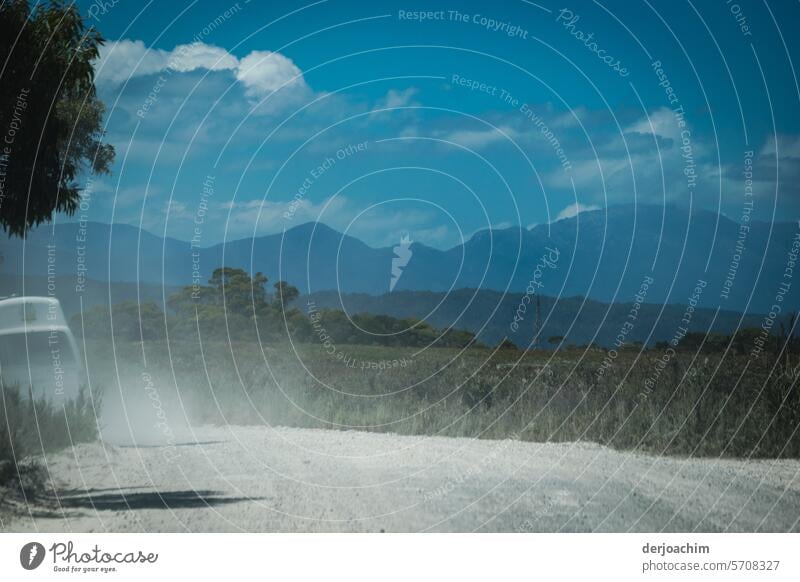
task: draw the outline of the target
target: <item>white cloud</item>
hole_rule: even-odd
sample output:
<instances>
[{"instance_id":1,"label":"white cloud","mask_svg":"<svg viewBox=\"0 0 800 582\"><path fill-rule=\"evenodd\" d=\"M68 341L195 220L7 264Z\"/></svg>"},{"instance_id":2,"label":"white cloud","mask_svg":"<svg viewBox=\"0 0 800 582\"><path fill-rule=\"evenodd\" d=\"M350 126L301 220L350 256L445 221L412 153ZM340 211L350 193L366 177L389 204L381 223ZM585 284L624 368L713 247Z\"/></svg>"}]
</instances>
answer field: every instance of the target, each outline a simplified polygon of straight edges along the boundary
<instances>
[{"instance_id":1,"label":"white cloud","mask_svg":"<svg viewBox=\"0 0 800 582\"><path fill-rule=\"evenodd\" d=\"M142 41L121 40L117 42L110 42L100 47L98 60L94 64L96 75L96 82L101 85L115 85L123 82L132 76L145 75L156 73L166 68L168 57L164 51L158 50L148 50Z\"/></svg>"},{"instance_id":2,"label":"white cloud","mask_svg":"<svg viewBox=\"0 0 800 582\"><path fill-rule=\"evenodd\" d=\"M97 83L102 86L117 86L131 78L163 73L183 73L202 69L212 71L232 71L235 77L244 87L247 95L253 99L261 99L283 88L282 95L303 94L308 90L302 72L291 59L277 52L263 51L253 51L240 60L223 48L199 42L177 46L171 51L148 48L141 40L124 40L108 43L101 48L100 56L95 65Z\"/></svg>"},{"instance_id":3,"label":"white cloud","mask_svg":"<svg viewBox=\"0 0 800 582\"><path fill-rule=\"evenodd\" d=\"M114 42L110 42L101 47L99 60L95 62L96 79L99 84L112 85L120 84L132 77L144 76L159 73L169 69L179 72L187 72L199 69L218 70L235 69L238 65L238 60L224 49L199 42L176 46L174 50L148 49L141 40L122 40Z\"/></svg>"},{"instance_id":4,"label":"white cloud","mask_svg":"<svg viewBox=\"0 0 800 582\"><path fill-rule=\"evenodd\" d=\"M296 89L304 90L307 88L300 69L288 58L279 53L266 51L253 51L241 60L236 71L236 78L245 86L248 96L255 98L262 98L283 88L287 90Z\"/></svg>"},{"instance_id":5,"label":"white cloud","mask_svg":"<svg viewBox=\"0 0 800 582\"><path fill-rule=\"evenodd\" d=\"M451 242L452 234L451 230L445 225L440 225L434 227L419 229L412 229L413 237L412 237L414 241L429 246L439 247L448 242ZM465 242L463 241L458 241L458 243Z\"/></svg>"},{"instance_id":6,"label":"white cloud","mask_svg":"<svg viewBox=\"0 0 800 582\"><path fill-rule=\"evenodd\" d=\"M200 42L196 42L186 45L178 45L170 54L170 58L168 62L168 67L179 72L188 72L199 69L216 70L228 70L237 68L239 64L235 57L222 48Z\"/></svg>"},{"instance_id":7,"label":"white cloud","mask_svg":"<svg viewBox=\"0 0 800 582\"><path fill-rule=\"evenodd\" d=\"M456 143L465 147L478 149L500 141L515 139L516 131L510 127L502 127L498 128L492 128L485 130L459 130L448 133L441 136L442 139Z\"/></svg>"},{"instance_id":8,"label":"white cloud","mask_svg":"<svg viewBox=\"0 0 800 582\"><path fill-rule=\"evenodd\" d=\"M379 109L389 109L409 106L410 105L415 104L413 97L418 93L417 89L412 87L404 90L400 90L390 89L382 100L380 100L376 108Z\"/></svg>"},{"instance_id":9,"label":"white cloud","mask_svg":"<svg viewBox=\"0 0 800 582\"><path fill-rule=\"evenodd\" d=\"M580 213L590 211L599 210L601 207L594 205L585 205L577 202L563 209L556 217L556 221L564 219L576 217Z\"/></svg>"},{"instance_id":10,"label":"white cloud","mask_svg":"<svg viewBox=\"0 0 800 582\"><path fill-rule=\"evenodd\" d=\"M575 128L580 127L580 122L589 114L587 109L581 106L579 106L554 118L550 124L551 128L564 129Z\"/></svg>"},{"instance_id":11,"label":"white cloud","mask_svg":"<svg viewBox=\"0 0 800 582\"><path fill-rule=\"evenodd\" d=\"M625 133L653 134L659 137L678 140L680 136L680 130L674 112L667 108L662 107L647 115L625 129Z\"/></svg>"},{"instance_id":12,"label":"white cloud","mask_svg":"<svg viewBox=\"0 0 800 582\"><path fill-rule=\"evenodd\" d=\"M774 158L778 156L781 161L789 159L800 159L800 136L784 135L777 135L768 139L767 140L758 155Z\"/></svg>"}]
</instances>

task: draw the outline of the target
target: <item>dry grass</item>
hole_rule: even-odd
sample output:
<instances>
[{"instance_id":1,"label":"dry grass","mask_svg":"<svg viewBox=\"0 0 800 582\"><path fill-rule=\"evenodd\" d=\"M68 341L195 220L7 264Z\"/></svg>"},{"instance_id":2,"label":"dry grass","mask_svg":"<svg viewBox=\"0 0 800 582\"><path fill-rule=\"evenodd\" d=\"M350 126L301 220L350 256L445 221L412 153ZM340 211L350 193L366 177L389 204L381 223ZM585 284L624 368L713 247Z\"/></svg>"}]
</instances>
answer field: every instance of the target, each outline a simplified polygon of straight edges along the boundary
<instances>
[{"instance_id":1,"label":"dry grass","mask_svg":"<svg viewBox=\"0 0 800 582\"><path fill-rule=\"evenodd\" d=\"M754 457L800 457L800 397L796 388L798 373L764 359L748 362L744 356L699 356L679 353L660 369L663 352L622 352L602 376L598 376L605 351L527 352L473 348L461 354L456 349L431 349L418 355L413 349L342 345L340 359L315 345L270 346L261 351L257 344L206 343L201 351L195 343L179 342L146 344L147 367L166 406L180 404L180 414L193 424L262 424L501 439L512 438L534 441L592 441L619 448L680 455ZM137 378L141 373L141 344L117 344L116 359L123 378ZM90 364L100 383L114 383L108 364L115 358L106 344L90 349ZM657 375L657 380L648 395L643 387Z\"/></svg>"},{"instance_id":2,"label":"dry grass","mask_svg":"<svg viewBox=\"0 0 800 582\"><path fill-rule=\"evenodd\" d=\"M29 396L23 396L17 387L3 387L0 396L0 486L24 492L26 497L38 494L44 485L44 476L39 461L42 455L64 449L75 444L95 440L98 433L94 410L99 404L99 395L94 395L94 405L84 389L77 399L57 408L43 400L34 402Z\"/></svg>"}]
</instances>

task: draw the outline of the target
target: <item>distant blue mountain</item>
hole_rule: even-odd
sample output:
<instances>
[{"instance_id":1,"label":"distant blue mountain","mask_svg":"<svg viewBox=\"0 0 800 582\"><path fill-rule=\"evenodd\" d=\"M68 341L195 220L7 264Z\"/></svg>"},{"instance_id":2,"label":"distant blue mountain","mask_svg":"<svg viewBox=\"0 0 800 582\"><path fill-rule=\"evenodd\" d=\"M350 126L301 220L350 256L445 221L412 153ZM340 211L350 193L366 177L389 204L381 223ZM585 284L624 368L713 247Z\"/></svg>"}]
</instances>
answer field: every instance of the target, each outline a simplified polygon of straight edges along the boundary
<instances>
[{"instance_id":1,"label":"distant blue mountain","mask_svg":"<svg viewBox=\"0 0 800 582\"><path fill-rule=\"evenodd\" d=\"M524 293L531 280L536 280L536 293L552 296L582 296L606 303L631 303L646 276L654 278L646 297L648 303L688 304L699 279L708 283L697 300L699 305L753 313L770 311L783 282L791 285L780 304L783 312L800 308L800 283L785 275L798 227L795 223L750 222L744 232L738 223L716 213L672 207L627 205L589 212L530 229L515 228L480 231L462 245L443 251L413 242L410 257L393 291L414 290L440 292L452 289L478 289ZM272 281L283 279L297 286L304 294L332 290L379 295L389 292L394 253L392 247L374 248L319 223L304 224L281 233L234 241L194 250L185 242L148 233L132 226L89 223L83 258L89 279L173 286L191 284L195 268L204 282L216 267L223 265L263 272ZM47 276L48 266L58 277L77 278L79 263L79 226L74 223L63 223L34 230L25 241L11 239L2 241L3 262L0 274ZM558 260L534 273L543 256L557 252Z\"/></svg>"}]
</instances>

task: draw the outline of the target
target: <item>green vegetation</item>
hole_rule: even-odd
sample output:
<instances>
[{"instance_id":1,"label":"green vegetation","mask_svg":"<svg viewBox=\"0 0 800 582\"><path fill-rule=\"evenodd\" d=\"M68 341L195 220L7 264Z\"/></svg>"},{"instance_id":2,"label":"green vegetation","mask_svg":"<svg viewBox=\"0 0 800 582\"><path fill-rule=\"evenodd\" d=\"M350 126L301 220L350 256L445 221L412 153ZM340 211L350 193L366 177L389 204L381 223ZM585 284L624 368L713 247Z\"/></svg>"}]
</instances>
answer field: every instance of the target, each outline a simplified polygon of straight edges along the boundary
<instances>
[{"instance_id":1,"label":"green vegetation","mask_svg":"<svg viewBox=\"0 0 800 582\"><path fill-rule=\"evenodd\" d=\"M357 314L350 317L341 310L319 309L312 303L307 304L308 315L295 305L299 296L297 288L284 281L275 282L272 295L265 290L269 280L259 272L252 277L241 269L217 268L206 286L188 286L168 298L166 315L154 302L140 304L129 302L114 305L111 310L104 306L96 306L86 311L82 323L79 316L72 318L72 329L83 331L89 338L110 338L113 324L114 337L122 340L141 341L170 338L180 338L192 341L202 339L245 341L269 343L284 342L290 338L294 342L329 343L356 345L409 346L463 347L474 343L474 335L469 332L451 329L441 331L414 318L400 319L382 315Z\"/></svg>"},{"instance_id":2,"label":"green vegetation","mask_svg":"<svg viewBox=\"0 0 800 582\"><path fill-rule=\"evenodd\" d=\"M37 4L32 12L28 1L12 0L0 3L0 61L4 64L0 81L0 123L4 148L0 160L4 178L0 192L0 226L11 235L23 236L33 226L51 219L54 212L74 213L80 202L80 190L76 181L83 171L108 174L114 158L114 147L102 142L104 106L96 94L93 63L104 40L95 29L86 29L77 7L58 1Z\"/></svg>"},{"instance_id":3,"label":"green vegetation","mask_svg":"<svg viewBox=\"0 0 800 582\"><path fill-rule=\"evenodd\" d=\"M90 398L84 389L77 399L57 408L43 400L35 401L28 397L23 397L17 388L3 386L0 390L0 488L4 487L23 491L26 497L40 493L44 487L45 475L40 463L41 455L58 451L76 444L96 440L98 433L95 411L99 410L100 400L99 393Z\"/></svg>"},{"instance_id":4,"label":"green vegetation","mask_svg":"<svg viewBox=\"0 0 800 582\"><path fill-rule=\"evenodd\" d=\"M779 321L777 327L777 333L773 334L768 333L760 327L742 327L731 335L716 333L705 334L696 332L689 332L681 339L677 349L689 352L699 352L704 354L730 352L739 355L749 354L757 345L761 351L774 354L776 359L784 359L800 351L800 345L794 331L796 326L797 314L792 313L783 321ZM664 349L668 346L668 342L657 342L656 349Z\"/></svg>"}]
</instances>

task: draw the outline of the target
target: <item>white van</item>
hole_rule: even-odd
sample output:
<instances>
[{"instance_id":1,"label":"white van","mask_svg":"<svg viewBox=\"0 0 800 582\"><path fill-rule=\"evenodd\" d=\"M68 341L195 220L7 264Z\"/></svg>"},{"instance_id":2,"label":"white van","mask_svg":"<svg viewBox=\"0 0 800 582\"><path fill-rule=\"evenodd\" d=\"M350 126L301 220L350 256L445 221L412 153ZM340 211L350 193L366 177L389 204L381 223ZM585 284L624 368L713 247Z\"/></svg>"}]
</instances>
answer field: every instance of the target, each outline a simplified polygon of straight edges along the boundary
<instances>
[{"instance_id":1,"label":"white van","mask_svg":"<svg viewBox=\"0 0 800 582\"><path fill-rule=\"evenodd\" d=\"M16 297L0 301L0 384L7 388L17 388L26 398L31 391L36 400L43 399L51 403L60 403L78 396L83 377L83 370L76 342L68 326L58 299L46 297Z\"/></svg>"}]
</instances>

